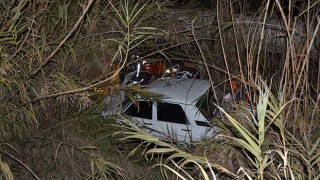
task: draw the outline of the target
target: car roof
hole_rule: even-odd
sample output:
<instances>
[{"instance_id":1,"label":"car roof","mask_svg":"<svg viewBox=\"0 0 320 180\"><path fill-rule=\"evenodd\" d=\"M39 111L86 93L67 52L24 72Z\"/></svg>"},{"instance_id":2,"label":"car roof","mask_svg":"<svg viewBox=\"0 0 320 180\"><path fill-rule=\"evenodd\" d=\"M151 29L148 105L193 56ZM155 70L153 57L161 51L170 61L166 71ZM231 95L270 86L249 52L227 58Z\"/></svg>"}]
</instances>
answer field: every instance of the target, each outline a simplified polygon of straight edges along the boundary
<instances>
[{"instance_id":1,"label":"car roof","mask_svg":"<svg viewBox=\"0 0 320 180\"><path fill-rule=\"evenodd\" d=\"M195 104L197 99L207 91L210 87L210 83L208 80L192 79L183 78L179 79L173 78L162 78L150 83L147 87L147 90L154 93L160 94L164 96L164 101L170 102L174 102L182 104Z\"/></svg>"}]
</instances>

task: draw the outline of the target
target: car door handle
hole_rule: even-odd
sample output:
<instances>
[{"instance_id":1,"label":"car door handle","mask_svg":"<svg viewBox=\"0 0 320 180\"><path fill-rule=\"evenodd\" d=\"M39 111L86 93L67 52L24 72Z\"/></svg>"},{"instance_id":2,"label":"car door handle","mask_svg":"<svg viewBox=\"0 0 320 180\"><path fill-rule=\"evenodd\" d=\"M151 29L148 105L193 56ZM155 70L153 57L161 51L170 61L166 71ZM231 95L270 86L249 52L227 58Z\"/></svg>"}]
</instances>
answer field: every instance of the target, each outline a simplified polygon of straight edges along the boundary
<instances>
[{"instance_id":1,"label":"car door handle","mask_svg":"<svg viewBox=\"0 0 320 180\"><path fill-rule=\"evenodd\" d=\"M182 129L180 130L190 132L192 130L188 129Z\"/></svg>"},{"instance_id":2,"label":"car door handle","mask_svg":"<svg viewBox=\"0 0 320 180\"><path fill-rule=\"evenodd\" d=\"M152 125L152 123L145 123L144 121L144 125Z\"/></svg>"}]
</instances>

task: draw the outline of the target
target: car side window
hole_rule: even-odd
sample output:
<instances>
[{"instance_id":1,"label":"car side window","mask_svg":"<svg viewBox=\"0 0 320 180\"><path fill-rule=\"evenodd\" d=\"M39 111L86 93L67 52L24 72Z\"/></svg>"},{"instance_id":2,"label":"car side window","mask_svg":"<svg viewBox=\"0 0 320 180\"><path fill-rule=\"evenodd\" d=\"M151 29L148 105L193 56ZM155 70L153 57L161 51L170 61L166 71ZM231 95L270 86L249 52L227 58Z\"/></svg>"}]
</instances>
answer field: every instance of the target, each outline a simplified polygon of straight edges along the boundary
<instances>
[{"instance_id":1,"label":"car side window","mask_svg":"<svg viewBox=\"0 0 320 180\"><path fill-rule=\"evenodd\" d=\"M183 124L188 124L188 121L186 116L185 113L180 105L176 104L166 103L162 103L158 102L157 105L157 118L159 121L163 121L167 122Z\"/></svg>"},{"instance_id":2,"label":"car side window","mask_svg":"<svg viewBox=\"0 0 320 180\"><path fill-rule=\"evenodd\" d=\"M213 118L216 112L217 106L215 105L217 102L214 97L214 94L211 88L210 90L209 90L199 98L196 104L199 110L204 116L205 117L209 119L209 118ZM216 89L217 96L220 96L220 92L219 94L217 90Z\"/></svg>"},{"instance_id":3,"label":"car side window","mask_svg":"<svg viewBox=\"0 0 320 180\"><path fill-rule=\"evenodd\" d=\"M139 101L138 103L138 107L136 104L132 103L124 113L125 114L130 116L142 118L147 119L152 119L152 103L145 101Z\"/></svg>"}]
</instances>

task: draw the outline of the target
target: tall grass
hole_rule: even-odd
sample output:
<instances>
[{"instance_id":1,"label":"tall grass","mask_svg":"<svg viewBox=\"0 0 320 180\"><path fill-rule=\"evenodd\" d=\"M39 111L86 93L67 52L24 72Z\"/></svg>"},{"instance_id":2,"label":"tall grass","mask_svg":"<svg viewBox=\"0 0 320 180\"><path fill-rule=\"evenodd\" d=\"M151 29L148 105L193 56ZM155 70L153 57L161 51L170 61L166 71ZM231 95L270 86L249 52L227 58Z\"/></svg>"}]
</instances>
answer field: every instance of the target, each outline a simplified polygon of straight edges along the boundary
<instances>
[{"instance_id":1,"label":"tall grass","mask_svg":"<svg viewBox=\"0 0 320 180\"><path fill-rule=\"evenodd\" d=\"M318 46L319 36L319 1L312 1L304 2L290 1L286 6L281 2L276 0L263 2L260 7L255 7L255 16L248 19L241 18L249 13L244 7L248 5L249 1L241 2L217 2L218 31L216 31L220 40L216 45L220 48L216 50L224 60L220 67L206 56L206 51L198 44L196 35L192 32L198 49L209 73L213 73L209 67L222 70L227 81L226 87L231 86L231 78L235 80L245 88L251 109L240 118L236 113L244 111L238 108L242 105L234 106L236 114L221 109L225 116L224 128L229 129L223 139L229 147L237 147L232 151L241 151L243 157L250 161L242 161L241 165L229 165L227 169L237 169L233 174L235 178L260 179L319 179L319 137L317 132L319 128L319 97L319 70L312 66L318 66L319 54ZM156 153L160 154L160 163L175 176L184 179L190 179L194 178L193 172L187 171L184 163L186 159L202 159L201 163L193 161L196 165L203 168L196 168L203 179L208 179L210 171L203 171L204 167L208 167L205 162L205 156L200 158L191 152L187 158L184 153L180 153L182 161L172 159L175 155L164 156L178 151L176 147L161 144L150 150L152 155ZM151 143L159 144L157 140L144 132L134 128L134 133L126 131L121 133L128 135L123 139L141 139L143 144L149 147ZM281 41L277 50L269 51L276 38ZM169 178L167 172L163 171L164 177ZM223 172L218 167L214 172ZM169 161L164 161L162 157L166 157ZM216 178L215 173L211 173L212 177ZM215 157L215 151L210 155ZM237 65L230 68L231 64ZM150 151L146 150L146 155ZM219 167L223 167L224 162Z\"/></svg>"},{"instance_id":2,"label":"tall grass","mask_svg":"<svg viewBox=\"0 0 320 180\"><path fill-rule=\"evenodd\" d=\"M252 109L248 111L239 104L234 105L235 111L225 112L222 119L217 120L221 126L222 139L214 139L188 147L176 146L159 141L128 121L117 130L123 141L140 139L137 147L129 154L142 153L151 163L156 162L154 168L159 170L164 178L201 179L235 178L262 179L319 179L320 160L319 143L319 91L320 87L319 56L319 1L313 0L303 2L292 0L286 5L278 0L264 2L258 5L252 1L216 1L216 11L202 17L213 20L203 25L198 15L185 15L179 10L169 11L167 7L176 7L176 4L165 1L79 1L0 1L0 100L0 159L1 177L9 179L25 177L40 178L129 178L123 168L110 161L112 156L118 156L117 151L108 150L104 152L106 135L110 130L107 122L98 118L104 105L104 97L96 93L94 88L102 88L107 95L119 90L119 76L127 67L135 62L130 60L130 56L137 53L151 60L164 59L168 61L200 63L205 65L211 80L222 84L226 89L230 89L231 79L235 80L244 87ZM267 38L274 38L282 42L279 52L270 52L273 41ZM129 89L131 94L146 93L142 91ZM275 28L277 33L273 36L269 32L270 28ZM94 143L103 144L98 148ZM115 141L108 136L107 141ZM275 17L278 23L272 24ZM204 34L213 35L208 38ZM232 159L227 162L225 157ZM137 151L141 146L143 151ZM95 132L100 138L96 139Z\"/></svg>"},{"instance_id":3,"label":"tall grass","mask_svg":"<svg viewBox=\"0 0 320 180\"><path fill-rule=\"evenodd\" d=\"M17 2L1 1L0 6L1 25L0 32L0 88L1 108L0 112L1 170L1 176L9 179L26 177L41 178L104 178L125 178L122 168L107 160L106 156L101 156L94 146L84 144L91 144L86 136L82 137L77 134L80 122L96 118L103 100L93 89L98 86L109 84L117 73L108 68L97 81L93 81L81 71L87 67L91 67L90 71L95 72L91 57L81 56L83 39L91 33L95 27L94 21L99 21L102 15L97 13L107 11L108 18L112 19L116 11L120 12L120 6L129 4L119 3L119 7L114 7L111 1L102 2L90 1L36 1L23 1ZM108 46L111 50L110 55L118 59L116 55L121 43L117 46ZM129 41L130 47L124 48L128 50L134 48L133 41ZM108 65L112 64L111 60L104 59ZM132 14L131 25L136 14ZM96 53L93 48L90 53ZM136 40L144 37L140 35ZM100 6L94 5L100 2ZM13 172L12 169L20 169ZM127 37L132 38L129 33ZM120 19L115 20L121 23ZM139 6L139 10L144 9Z\"/></svg>"}]
</instances>

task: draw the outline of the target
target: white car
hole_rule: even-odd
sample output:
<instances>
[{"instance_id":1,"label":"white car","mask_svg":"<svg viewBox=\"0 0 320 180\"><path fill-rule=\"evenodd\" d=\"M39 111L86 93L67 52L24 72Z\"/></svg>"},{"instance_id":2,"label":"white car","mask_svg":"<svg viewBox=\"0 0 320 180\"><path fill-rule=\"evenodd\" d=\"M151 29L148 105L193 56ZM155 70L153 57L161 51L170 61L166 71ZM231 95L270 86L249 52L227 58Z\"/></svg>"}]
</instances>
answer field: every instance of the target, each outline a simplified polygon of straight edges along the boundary
<instances>
[{"instance_id":1,"label":"white car","mask_svg":"<svg viewBox=\"0 0 320 180\"><path fill-rule=\"evenodd\" d=\"M214 94L209 81L205 80L184 78L176 79L178 78L167 78L158 79L148 85L145 89L151 92L163 95L163 98L158 102L153 102L140 98L138 100L138 104L131 102L122 106L121 113L125 114L131 117L136 124L144 126L149 133L162 140L166 140L168 136L180 142L184 142L188 143L202 140L205 138L210 138L217 135L217 128L213 126L208 120L217 114L217 108L215 104L217 102L212 98L216 96L218 97L222 97L222 91L219 89L214 89L215 93ZM119 105L117 110L112 113L119 113ZM111 114L110 112L103 112L104 115Z\"/></svg>"}]
</instances>

